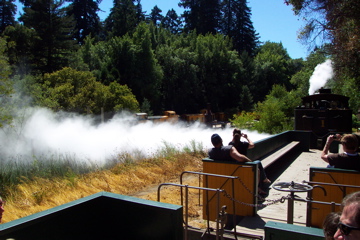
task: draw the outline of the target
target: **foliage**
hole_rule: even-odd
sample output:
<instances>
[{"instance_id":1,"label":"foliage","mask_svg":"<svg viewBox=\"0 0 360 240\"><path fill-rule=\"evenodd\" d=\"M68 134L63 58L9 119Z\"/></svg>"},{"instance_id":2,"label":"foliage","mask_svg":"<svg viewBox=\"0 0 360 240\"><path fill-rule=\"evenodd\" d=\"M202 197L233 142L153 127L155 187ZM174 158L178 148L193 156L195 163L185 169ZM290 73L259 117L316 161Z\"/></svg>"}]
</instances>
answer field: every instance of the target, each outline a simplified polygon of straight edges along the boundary
<instances>
[{"instance_id":1,"label":"foliage","mask_svg":"<svg viewBox=\"0 0 360 240\"><path fill-rule=\"evenodd\" d=\"M218 32L219 28L219 22L221 14L220 7L220 0L181 0L178 6L182 6L185 10L182 16L184 18L185 24L184 28L185 32L188 32L196 30L197 33L205 35L209 33L214 34Z\"/></svg>"},{"instance_id":2,"label":"foliage","mask_svg":"<svg viewBox=\"0 0 360 240\"><path fill-rule=\"evenodd\" d=\"M13 26L8 26L3 33L3 35L7 42L6 47L7 54L9 58L9 62L14 70L17 74L26 75L31 73L31 69L37 69L35 58L33 54L33 48L34 44L38 37L35 29L27 27L18 23Z\"/></svg>"},{"instance_id":3,"label":"foliage","mask_svg":"<svg viewBox=\"0 0 360 240\"><path fill-rule=\"evenodd\" d=\"M290 124L286 121L286 117L282 109L284 104L274 97L270 97L266 101L257 103L256 111L260 117L259 121L255 123L254 128L256 130L259 132L263 132L273 134L279 133L285 130L289 130Z\"/></svg>"},{"instance_id":4,"label":"foliage","mask_svg":"<svg viewBox=\"0 0 360 240\"><path fill-rule=\"evenodd\" d=\"M108 86L104 86L100 83L96 81L94 76L89 72L77 71L70 68L65 68L51 74L45 74L43 78L42 91L42 95L37 100L40 105L47 107L56 111L62 110L72 112L95 114L101 114L101 107L106 111L116 111L125 110L138 111L138 103L127 86L122 86L117 83L112 83Z\"/></svg>"},{"instance_id":5,"label":"foliage","mask_svg":"<svg viewBox=\"0 0 360 240\"><path fill-rule=\"evenodd\" d=\"M29 1L29 6L24 7L24 14L19 18L23 22L25 26L31 29L34 29L36 33L36 37L33 41L31 50L33 66L42 73L49 73L60 69L67 65L67 58L72 50L76 48L75 42L73 39L74 24L73 19L65 14L66 8L62 8L63 1L47 0L35 0L30 2Z\"/></svg>"},{"instance_id":6,"label":"foliage","mask_svg":"<svg viewBox=\"0 0 360 240\"><path fill-rule=\"evenodd\" d=\"M315 48L324 43L329 43L329 50L333 57L332 59L334 63L336 79L341 82L345 81L344 75L355 79L358 92L360 89L360 59L359 55L360 45L359 39L360 35L359 27L360 23L360 14L359 16L360 2L356 0L287 0L285 3L292 4L294 12L298 15L305 17L307 23L300 33L300 37L307 42L306 43Z\"/></svg>"},{"instance_id":7,"label":"foliage","mask_svg":"<svg viewBox=\"0 0 360 240\"><path fill-rule=\"evenodd\" d=\"M297 91L293 91L287 92L285 87L278 85L274 85L270 93L266 97L265 101L261 102L256 105L255 113L244 113L239 116L235 115L232 121L234 125L241 128L245 128L250 127L258 131L272 134L279 133L283 131L293 129L293 112L294 108L300 104L301 100L300 96ZM254 122L252 121L256 118L253 116L257 116L259 121Z\"/></svg>"},{"instance_id":8,"label":"foliage","mask_svg":"<svg viewBox=\"0 0 360 240\"><path fill-rule=\"evenodd\" d=\"M135 5L133 0L114 0L114 6L111 10L109 15L105 21L105 27L110 37L120 36L124 36L126 34L132 34L137 25L141 22L141 20L144 16L138 14L139 10L138 7L142 8L139 2L138 5Z\"/></svg>"},{"instance_id":9,"label":"foliage","mask_svg":"<svg viewBox=\"0 0 360 240\"><path fill-rule=\"evenodd\" d=\"M257 97L253 99L255 102L264 100L264 96L269 93L270 90L274 84L284 85L290 91L293 87L290 83L291 76L298 70L293 66L293 62L289 56L286 50L281 43L267 42L261 46L260 46L257 54L254 59L255 65L255 74L257 78L254 83L252 83L250 87L250 91Z\"/></svg>"},{"instance_id":10,"label":"foliage","mask_svg":"<svg viewBox=\"0 0 360 240\"><path fill-rule=\"evenodd\" d=\"M181 33L182 29L182 23L180 17L179 17L174 9L170 9L172 10L169 10L165 16L165 17L162 18L161 22L161 26L166 29L170 31L171 33L176 34Z\"/></svg>"},{"instance_id":11,"label":"foliage","mask_svg":"<svg viewBox=\"0 0 360 240\"><path fill-rule=\"evenodd\" d=\"M16 13L17 8L15 4L12 2L15 2L15 0L4 0L0 2L0 33L2 33L5 29L7 26L14 25L15 23L15 19L14 17Z\"/></svg>"},{"instance_id":12,"label":"foliage","mask_svg":"<svg viewBox=\"0 0 360 240\"><path fill-rule=\"evenodd\" d=\"M240 113L242 114L235 114L233 115L233 119L231 119L231 123L237 128L246 129L252 129L257 118L257 116L255 112L246 112L244 111Z\"/></svg>"},{"instance_id":13,"label":"foliage","mask_svg":"<svg viewBox=\"0 0 360 240\"><path fill-rule=\"evenodd\" d=\"M83 44L86 36L92 36L96 37L100 36L101 26L100 19L96 12L100 11L99 6L102 0L70 0L71 4L67 13L69 16L73 16L76 23L75 26L75 31L74 35L78 43Z\"/></svg>"},{"instance_id":14,"label":"foliage","mask_svg":"<svg viewBox=\"0 0 360 240\"><path fill-rule=\"evenodd\" d=\"M12 86L9 78L10 72L11 74L9 63L8 65L8 60L4 53L5 46L5 42L4 39L0 38L0 104L1 102L0 109L1 112L0 117L0 127L1 127L5 124L10 123L12 119L11 115L9 115L9 109L7 108L7 104L12 92L13 92Z\"/></svg>"},{"instance_id":15,"label":"foliage","mask_svg":"<svg viewBox=\"0 0 360 240\"><path fill-rule=\"evenodd\" d=\"M221 0L222 8L221 7L222 17L220 21L220 32L232 39L234 47L234 49L241 53L244 51L248 53L251 57L255 55L255 51L259 44L259 37L254 28L251 19L251 13L250 9L247 5L247 0Z\"/></svg>"}]
</instances>

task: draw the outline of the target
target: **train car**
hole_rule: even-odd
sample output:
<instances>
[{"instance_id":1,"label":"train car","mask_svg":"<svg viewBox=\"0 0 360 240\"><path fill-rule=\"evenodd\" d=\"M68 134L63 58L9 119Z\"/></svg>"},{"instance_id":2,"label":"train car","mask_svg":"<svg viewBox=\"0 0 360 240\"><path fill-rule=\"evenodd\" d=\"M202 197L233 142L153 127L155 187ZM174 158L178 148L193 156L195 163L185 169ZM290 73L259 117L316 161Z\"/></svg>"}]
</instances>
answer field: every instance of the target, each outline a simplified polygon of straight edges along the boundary
<instances>
[{"instance_id":1,"label":"train car","mask_svg":"<svg viewBox=\"0 0 360 240\"><path fill-rule=\"evenodd\" d=\"M175 111L164 111L164 115L158 116L148 116L148 114L146 113L136 113L135 116L138 122L139 123L143 123L147 121L151 121L155 123L166 122L176 123L179 119L179 115L177 115Z\"/></svg>"},{"instance_id":2,"label":"train car","mask_svg":"<svg viewBox=\"0 0 360 240\"><path fill-rule=\"evenodd\" d=\"M352 133L352 112L349 108L349 97L344 96L331 93L331 89L320 89L318 94L310 95L302 98L302 105L296 108L294 113L295 117L295 130L305 130L312 131L313 134L311 142L311 148L322 148L329 134L340 133Z\"/></svg>"}]
</instances>

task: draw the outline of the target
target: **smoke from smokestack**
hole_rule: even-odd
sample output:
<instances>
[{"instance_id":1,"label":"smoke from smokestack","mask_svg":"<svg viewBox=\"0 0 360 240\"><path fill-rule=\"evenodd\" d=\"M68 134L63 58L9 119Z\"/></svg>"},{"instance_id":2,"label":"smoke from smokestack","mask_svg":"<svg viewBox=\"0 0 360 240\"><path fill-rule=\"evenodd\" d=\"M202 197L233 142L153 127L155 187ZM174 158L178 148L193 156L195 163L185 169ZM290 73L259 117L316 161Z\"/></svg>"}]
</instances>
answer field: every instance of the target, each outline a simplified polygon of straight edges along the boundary
<instances>
[{"instance_id":1,"label":"smoke from smokestack","mask_svg":"<svg viewBox=\"0 0 360 240\"><path fill-rule=\"evenodd\" d=\"M316 66L312 76L311 76L309 80L310 84L309 89L309 95L312 95L318 90L322 87L324 87L327 81L333 77L332 61L329 59L323 63Z\"/></svg>"}]
</instances>

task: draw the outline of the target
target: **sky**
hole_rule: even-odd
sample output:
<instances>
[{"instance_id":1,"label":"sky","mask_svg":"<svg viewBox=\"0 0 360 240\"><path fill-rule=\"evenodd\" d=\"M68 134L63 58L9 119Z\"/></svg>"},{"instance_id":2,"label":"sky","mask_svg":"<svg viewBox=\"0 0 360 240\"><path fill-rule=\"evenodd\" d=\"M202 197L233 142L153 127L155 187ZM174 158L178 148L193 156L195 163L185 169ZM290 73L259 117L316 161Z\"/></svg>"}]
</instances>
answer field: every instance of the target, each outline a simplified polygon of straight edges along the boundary
<instances>
[{"instance_id":1,"label":"sky","mask_svg":"<svg viewBox=\"0 0 360 240\"><path fill-rule=\"evenodd\" d=\"M297 33L304 24L304 22L298 19L300 17L295 16L290 6L285 5L283 0L248 0L248 5L251 9L253 25L260 38L261 42L271 41L272 42L282 43L284 48L288 51L290 57L294 59L299 58L305 59L308 54L307 48L298 41ZM179 0L141 0L142 7L146 14L150 13L152 8L156 5L162 10L162 15L166 15L167 11L173 8L179 16L183 11L184 9L178 6ZM103 0L99 6L102 11L98 13L101 20L105 19L113 5L113 0ZM22 6L18 4L18 10L22 13Z\"/></svg>"}]
</instances>

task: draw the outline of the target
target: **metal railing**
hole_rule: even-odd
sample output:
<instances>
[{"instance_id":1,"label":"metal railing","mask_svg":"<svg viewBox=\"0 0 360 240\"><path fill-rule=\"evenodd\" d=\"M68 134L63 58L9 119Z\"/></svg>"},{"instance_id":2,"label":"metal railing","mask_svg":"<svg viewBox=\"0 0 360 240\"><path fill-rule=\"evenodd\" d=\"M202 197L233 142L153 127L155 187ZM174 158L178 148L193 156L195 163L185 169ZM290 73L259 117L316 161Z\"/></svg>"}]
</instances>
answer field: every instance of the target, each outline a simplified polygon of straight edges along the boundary
<instances>
[{"instance_id":1,"label":"metal railing","mask_svg":"<svg viewBox=\"0 0 360 240\"><path fill-rule=\"evenodd\" d=\"M191 186L173 183L164 183L159 185L158 189L158 193L157 197L158 197L157 201L160 202L160 191L162 186L168 185L181 187L181 189L184 188L186 189L185 194L185 238L183 239L187 240L188 238L188 207L189 209L188 202L188 195L189 189L197 189L205 191L211 191L216 192L217 199L216 210L218 214L219 217L220 215L220 193L224 191L225 190L218 189L199 187ZM219 228L220 223L220 219L218 216L216 223L216 239L218 240L220 236L220 226ZM206 230L209 231L209 229Z\"/></svg>"}]
</instances>

